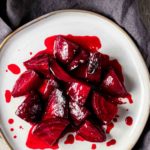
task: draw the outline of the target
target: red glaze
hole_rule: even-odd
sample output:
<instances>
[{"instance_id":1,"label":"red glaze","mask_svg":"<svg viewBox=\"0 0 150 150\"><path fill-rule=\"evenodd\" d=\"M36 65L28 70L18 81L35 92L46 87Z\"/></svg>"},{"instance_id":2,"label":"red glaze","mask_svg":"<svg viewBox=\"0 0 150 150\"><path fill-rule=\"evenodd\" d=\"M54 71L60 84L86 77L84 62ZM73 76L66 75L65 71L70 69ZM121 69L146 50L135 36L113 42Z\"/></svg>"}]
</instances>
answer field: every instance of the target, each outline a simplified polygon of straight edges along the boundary
<instances>
[{"instance_id":1,"label":"red glaze","mask_svg":"<svg viewBox=\"0 0 150 150\"><path fill-rule=\"evenodd\" d=\"M78 36L68 35L64 35L63 37L70 41L75 43L81 46L81 47L91 51L96 51L100 49L101 47L101 43L98 37L94 36ZM45 53L45 52L51 55L53 54L53 49L54 41L58 35L54 35L56 36L53 36L46 38L44 44L45 42L46 50L39 52L41 53Z\"/></svg>"},{"instance_id":2,"label":"red glaze","mask_svg":"<svg viewBox=\"0 0 150 150\"><path fill-rule=\"evenodd\" d=\"M9 63L8 68L13 74L19 74L20 72L20 68L15 64L10 64Z\"/></svg>"},{"instance_id":3,"label":"red glaze","mask_svg":"<svg viewBox=\"0 0 150 150\"><path fill-rule=\"evenodd\" d=\"M14 128L10 128L10 131L13 132L14 130Z\"/></svg>"},{"instance_id":4,"label":"red glaze","mask_svg":"<svg viewBox=\"0 0 150 150\"><path fill-rule=\"evenodd\" d=\"M112 139L106 143L107 146L111 146L116 144L116 140L114 139Z\"/></svg>"},{"instance_id":5,"label":"red glaze","mask_svg":"<svg viewBox=\"0 0 150 150\"><path fill-rule=\"evenodd\" d=\"M95 150L96 148L96 144L92 144L91 147L92 150Z\"/></svg>"},{"instance_id":6,"label":"red glaze","mask_svg":"<svg viewBox=\"0 0 150 150\"><path fill-rule=\"evenodd\" d=\"M8 121L9 124L13 124L14 123L14 119L10 118Z\"/></svg>"},{"instance_id":7,"label":"red glaze","mask_svg":"<svg viewBox=\"0 0 150 150\"><path fill-rule=\"evenodd\" d=\"M74 136L71 134L69 134L66 139L64 143L65 144L73 144L74 142Z\"/></svg>"},{"instance_id":8,"label":"red glaze","mask_svg":"<svg viewBox=\"0 0 150 150\"><path fill-rule=\"evenodd\" d=\"M126 124L126 125L131 126L133 122L133 120L131 116L128 116L128 118L127 116L125 120Z\"/></svg>"},{"instance_id":9,"label":"red glaze","mask_svg":"<svg viewBox=\"0 0 150 150\"><path fill-rule=\"evenodd\" d=\"M79 141L85 141L80 135L76 134L75 137L76 140Z\"/></svg>"},{"instance_id":10,"label":"red glaze","mask_svg":"<svg viewBox=\"0 0 150 150\"><path fill-rule=\"evenodd\" d=\"M133 102L132 96L128 93L127 97L126 97L131 105Z\"/></svg>"},{"instance_id":11,"label":"red glaze","mask_svg":"<svg viewBox=\"0 0 150 150\"><path fill-rule=\"evenodd\" d=\"M112 123L111 123L107 125L106 132L107 133L109 134L112 129L114 128L114 124Z\"/></svg>"},{"instance_id":12,"label":"red glaze","mask_svg":"<svg viewBox=\"0 0 150 150\"><path fill-rule=\"evenodd\" d=\"M27 141L26 140L26 145L28 148L35 149L43 149L47 148L58 149L59 148L58 144L57 144L53 146L49 146L49 144L48 144L37 137L38 136L33 135L32 131L34 127L35 126L32 126L28 134Z\"/></svg>"},{"instance_id":13,"label":"red glaze","mask_svg":"<svg viewBox=\"0 0 150 150\"><path fill-rule=\"evenodd\" d=\"M6 90L5 93L5 97L6 103L9 103L11 100L11 94L10 90Z\"/></svg>"}]
</instances>

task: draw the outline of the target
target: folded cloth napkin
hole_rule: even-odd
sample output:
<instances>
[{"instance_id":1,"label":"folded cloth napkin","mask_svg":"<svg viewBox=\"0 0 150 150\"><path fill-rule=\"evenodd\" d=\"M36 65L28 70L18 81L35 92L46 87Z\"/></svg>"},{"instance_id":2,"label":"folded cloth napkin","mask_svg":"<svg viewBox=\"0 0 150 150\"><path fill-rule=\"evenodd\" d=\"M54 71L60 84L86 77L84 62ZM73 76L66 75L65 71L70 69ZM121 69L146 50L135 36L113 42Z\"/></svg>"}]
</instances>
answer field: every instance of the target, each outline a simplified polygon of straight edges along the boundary
<instances>
[{"instance_id":1,"label":"folded cloth napkin","mask_svg":"<svg viewBox=\"0 0 150 150\"><path fill-rule=\"evenodd\" d=\"M89 10L95 12L100 13L108 17L114 21L119 25L125 30L126 30L133 39L139 48L140 51L149 69L150 67L150 34L147 29L144 25L141 19L141 14L139 13L139 9L138 0L6 0L1 0L0 5L0 16L4 19L0 19L0 41L2 41L5 36L13 30L23 24L37 17L49 12L62 9L78 9ZM137 144L135 145L134 149L137 150L150 150L150 126L147 125L150 124L150 118L145 129ZM150 1L149 0L145 0L145 4L147 1L147 6L150 5Z\"/></svg>"}]
</instances>

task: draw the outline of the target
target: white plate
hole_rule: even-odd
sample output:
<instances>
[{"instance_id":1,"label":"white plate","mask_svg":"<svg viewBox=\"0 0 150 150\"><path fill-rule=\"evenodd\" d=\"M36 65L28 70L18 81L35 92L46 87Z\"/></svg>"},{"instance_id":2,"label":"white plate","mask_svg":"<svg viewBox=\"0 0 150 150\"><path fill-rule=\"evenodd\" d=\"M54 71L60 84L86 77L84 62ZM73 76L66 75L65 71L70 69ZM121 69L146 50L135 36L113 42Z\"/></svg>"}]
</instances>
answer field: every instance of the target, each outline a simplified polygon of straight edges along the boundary
<instances>
[{"instance_id":1,"label":"white plate","mask_svg":"<svg viewBox=\"0 0 150 150\"><path fill-rule=\"evenodd\" d=\"M15 98L11 98L11 103L6 103L5 98L5 89L10 89L11 90L15 82L19 75L13 75L10 71L6 72L7 65L13 63L19 64L22 73L25 69L22 62L32 57L28 54L32 51L34 55L39 50L41 50L45 48L43 41L46 37L58 34L88 35L94 35L100 38L102 43L102 52L108 54L113 58L118 59L121 64L123 68L123 72L125 77L125 84L128 90L132 95L134 102L133 104L126 104L120 107L120 116L119 121L115 124L115 128L111 131L111 136L112 137L108 136L108 140L113 137L118 142L114 145L109 147L106 146L106 142L97 144L97 149L106 150L107 148L110 150L124 150L131 149L134 145L139 137L146 123L149 111L150 93L149 75L147 69L143 60L137 48L133 42L125 32L118 26L106 18L100 15L93 13L85 11L67 10L69 11L59 11L51 13L36 20L24 26L17 31L12 35L3 43L2 50L0 56L0 79L1 83L0 90L0 116L2 129L4 134L11 145L15 150L29 150L25 145L25 143L30 125L17 117L15 114L16 107L23 101L23 97ZM81 142L77 141L72 145L64 145L63 143L65 139L64 137L59 143L60 150L90 150L92 143L88 142ZM133 116L133 126L127 126L124 121L126 116ZM8 118L12 118L15 120L13 124L8 124ZM25 128L21 131L19 127L21 125ZM10 127L14 127L14 131L10 132ZM13 138L14 135L18 135L16 139ZM125 111L128 107L129 111Z\"/></svg>"}]
</instances>

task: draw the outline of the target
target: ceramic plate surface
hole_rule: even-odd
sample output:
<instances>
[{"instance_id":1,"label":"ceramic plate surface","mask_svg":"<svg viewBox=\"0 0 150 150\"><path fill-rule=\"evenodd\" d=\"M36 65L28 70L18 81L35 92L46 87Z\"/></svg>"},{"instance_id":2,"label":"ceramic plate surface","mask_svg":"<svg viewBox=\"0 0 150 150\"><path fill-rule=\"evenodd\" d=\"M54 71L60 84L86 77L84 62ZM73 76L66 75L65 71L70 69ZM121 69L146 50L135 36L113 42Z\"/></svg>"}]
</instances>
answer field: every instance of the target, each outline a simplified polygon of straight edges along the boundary
<instances>
[{"instance_id":1,"label":"ceramic plate surface","mask_svg":"<svg viewBox=\"0 0 150 150\"><path fill-rule=\"evenodd\" d=\"M6 90L11 90L19 74L14 74L7 68L9 64L17 64L20 68L22 73L25 69L24 65L23 67L23 62L33 56L36 53L40 50L45 49L44 40L46 37L58 34L62 34L67 35L67 34L80 35L92 35L99 37L101 41L102 45L100 51L109 55L113 58L118 59L122 66L125 79L125 83L127 90L131 93L133 100L133 104L128 103L119 107L119 118L117 123L114 122L115 126L107 137L107 141L103 143L97 143L97 149L106 150L127 150L132 148L136 142L140 135L143 129L148 117L149 112L150 88L149 79L149 75L147 69L143 60L138 50L135 45L125 32L116 25L106 18L102 16L98 15L94 13L83 11L70 10L66 11L59 11L51 13L26 25L17 31L9 38L4 42L1 49L0 58L0 80L1 84L0 89L0 112L1 126L4 134L10 144L14 150L28 150L25 143L26 143L27 135L30 128L30 125L16 116L15 112L17 108L21 103L25 97L13 98L11 96L11 101L8 103L6 102L5 95ZM74 144L68 145L64 144L66 136L59 141L59 148L62 150L90 150L93 143L87 142L74 141ZM133 122L132 126L127 126L125 122L125 118L130 115L133 119ZM106 146L106 142L113 138L116 139L116 144L111 146L110 147ZM8 123L9 118L14 118L14 122L12 124ZM14 132L9 130L14 127ZM21 125L24 129L19 129ZM31 57L30 53L31 51L33 53ZM18 137L14 138L15 134Z\"/></svg>"}]
</instances>

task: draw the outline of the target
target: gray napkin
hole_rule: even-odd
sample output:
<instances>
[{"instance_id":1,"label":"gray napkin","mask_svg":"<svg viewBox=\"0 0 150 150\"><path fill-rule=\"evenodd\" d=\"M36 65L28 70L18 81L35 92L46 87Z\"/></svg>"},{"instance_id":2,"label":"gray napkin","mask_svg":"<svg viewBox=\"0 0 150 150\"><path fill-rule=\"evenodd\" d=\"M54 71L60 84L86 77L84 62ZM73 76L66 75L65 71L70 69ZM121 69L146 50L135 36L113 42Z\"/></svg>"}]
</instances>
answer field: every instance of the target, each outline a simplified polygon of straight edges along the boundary
<instances>
[{"instance_id":1,"label":"gray napkin","mask_svg":"<svg viewBox=\"0 0 150 150\"><path fill-rule=\"evenodd\" d=\"M140 51L149 69L150 65L150 33L148 32L148 28L145 27L142 20L141 19L141 15L139 12L139 3L143 3L144 2L149 8L150 2L149 0L139 0L141 1L135 0L6 0L1 0L0 5L0 16L4 19L0 19L0 41L9 33L16 28L25 23L37 17L49 12L62 9L81 9L88 10L103 14L113 20L125 30L126 30L133 39L139 48ZM144 131L138 142L134 148L136 150L150 150L150 126L147 125L150 124L150 118ZM146 15L149 16L149 14ZM142 6L141 9L142 11ZM145 12L145 7L144 10ZM149 12L150 14L150 9Z\"/></svg>"}]
</instances>

